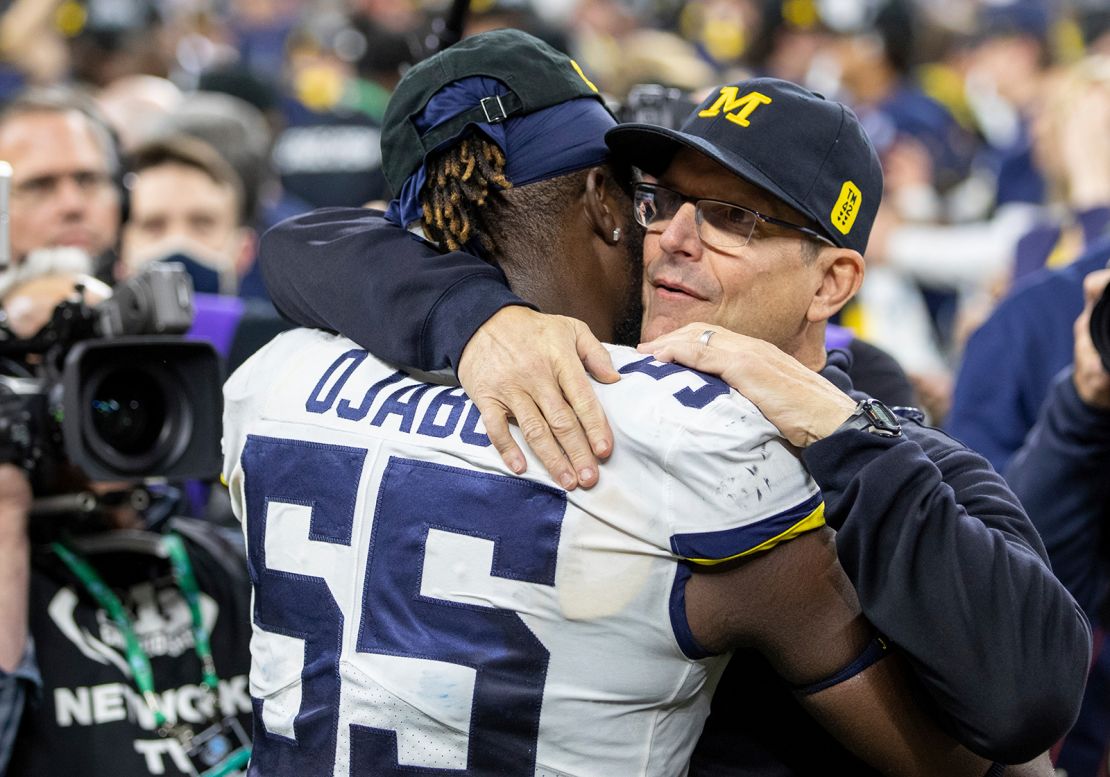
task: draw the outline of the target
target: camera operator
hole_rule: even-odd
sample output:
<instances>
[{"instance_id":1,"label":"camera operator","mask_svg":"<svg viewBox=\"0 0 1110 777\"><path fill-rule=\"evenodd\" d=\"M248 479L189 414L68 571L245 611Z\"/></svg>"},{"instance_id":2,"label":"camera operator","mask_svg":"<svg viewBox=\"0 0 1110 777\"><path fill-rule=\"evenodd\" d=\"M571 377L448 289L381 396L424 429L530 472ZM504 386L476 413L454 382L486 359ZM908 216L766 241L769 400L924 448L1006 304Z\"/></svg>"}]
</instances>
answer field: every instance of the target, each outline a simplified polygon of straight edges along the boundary
<instances>
[{"instance_id":1,"label":"camera operator","mask_svg":"<svg viewBox=\"0 0 1110 777\"><path fill-rule=\"evenodd\" d=\"M1045 544L1055 573L1082 606L1099 632L1105 631L1106 617L1099 614L1105 607L1110 579L1105 530L1110 513L1110 374L1105 366L1110 360L1110 352L1101 354L1096 348L1100 322L1105 330L1110 320L1091 322L1093 308L1108 291L1110 269L1091 273L1083 280L1085 307L1074 323L1074 362L1057 376L1040 411L1040 417L1006 471L1007 480L1026 508ZM1059 761L1071 776L1106 774L1106 732L1110 726L1110 656L1104 641L1102 651L1097 649L1079 720L1067 740L1084 743L1065 752L1068 760Z\"/></svg>"},{"instance_id":2,"label":"camera operator","mask_svg":"<svg viewBox=\"0 0 1110 777\"><path fill-rule=\"evenodd\" d=\"M198 775L214 768L221 775L243 774L249 746L251 703L248 690L249 586L240 539L201 521L166 517L173 505L169 495L159 498L128 482L93 482L60 454L44 454L32 465L10 454L11 444L0 447L21 462L0 464L0 773L11 775ZM54 310L63 299L74 305L76 283L85 288L85 306L96 303L93 285L77 276L52 275L33 279L9 291L1 300L17 341L48 331L61 318ZM50 355L31 351L22 360L30 372L49 361ZM5 355L3 372L20 372L20 365ZM8 417L14 395L0 393ZM49 448L48 442L36 438L35 447ZM216 375L215 355L211 353L211 375ZM172 347L162 346L169 360Z\"/></svg>"}]
</instances>

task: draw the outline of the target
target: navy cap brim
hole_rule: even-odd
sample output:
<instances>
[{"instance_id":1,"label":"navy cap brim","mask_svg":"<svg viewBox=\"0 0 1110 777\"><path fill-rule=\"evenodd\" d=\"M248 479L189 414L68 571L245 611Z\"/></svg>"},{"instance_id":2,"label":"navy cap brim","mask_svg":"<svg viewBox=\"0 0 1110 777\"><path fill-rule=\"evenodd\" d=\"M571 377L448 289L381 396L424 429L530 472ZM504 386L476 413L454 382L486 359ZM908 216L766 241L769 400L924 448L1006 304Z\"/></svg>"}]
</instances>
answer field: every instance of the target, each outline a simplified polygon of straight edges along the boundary
<instances>
[{"instance_id":1,"label":"navy cap brim","mask_svg":"<svg viewBox=\"0 0 1110 777\"><path fill-rule=\"evenodd\" d=\"M706 139L657 125L629 123L619 125L606 132L605 140L614 158L619 161L636 167L654 176L662 175L680 149L686 148L698 151L749 183L762 189L789 205L800 213L820 224L822 220L748 161L736 154L724 152ZM835 237L829 235L830 239L839 244ZM823 235L826 230L819 228Z\"/></svg>"}]
</instances>

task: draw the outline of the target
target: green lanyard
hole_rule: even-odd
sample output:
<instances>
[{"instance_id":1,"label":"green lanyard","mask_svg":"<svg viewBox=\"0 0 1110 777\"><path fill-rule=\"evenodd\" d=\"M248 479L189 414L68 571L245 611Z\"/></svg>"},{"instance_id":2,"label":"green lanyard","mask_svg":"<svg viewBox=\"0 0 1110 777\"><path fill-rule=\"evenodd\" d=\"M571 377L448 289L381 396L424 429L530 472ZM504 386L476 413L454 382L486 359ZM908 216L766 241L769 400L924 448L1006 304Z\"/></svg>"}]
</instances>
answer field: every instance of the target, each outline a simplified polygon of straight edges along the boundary
<instances>
[{"instance_id":1,"label":"green lanyard","mask_svg":"<svg viewBox=\"0 0 1110 777\"><path fill-rule=\"evenodd\" d=\"M119 599L90 564L63 544L54 542L52 549L80 581L99 606L107 612L124 637L128 663L137 686L153 716L160 734L168 731L167 720L155 694L153 674L149 658L141 647L130 618ZM208 632L203 623L198 587L191 562L179 535L171 532L162 538L173 568L174 578L189 607L193 626L195 651L203 666L203 681L215 703L218 682L211 651Z\"/></svg>"}]
</instances>

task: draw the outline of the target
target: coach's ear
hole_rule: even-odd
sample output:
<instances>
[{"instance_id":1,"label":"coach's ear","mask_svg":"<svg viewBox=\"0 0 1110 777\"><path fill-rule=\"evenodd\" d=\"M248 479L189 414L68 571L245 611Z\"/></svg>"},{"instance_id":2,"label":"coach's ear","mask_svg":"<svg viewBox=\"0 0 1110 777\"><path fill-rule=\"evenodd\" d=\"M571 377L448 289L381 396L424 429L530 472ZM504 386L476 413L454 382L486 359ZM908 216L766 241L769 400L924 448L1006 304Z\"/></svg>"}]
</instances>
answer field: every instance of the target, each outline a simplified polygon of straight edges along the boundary
<instances>
[{"instance_id":1,"label":"coach's ear","mask_svg":"<svg viewBox=\"0 0 1110 777\"><path fill-rule=\"evenodd\" d=\"M857 293L863 281L865 266L864 260L859 252L849 249L829 246L821 248L813 264L816 274L816 289L807 314L808 321L815 323L827 321L844 307Z\"/></svg>"},{"instance_id":2,"label":"coach's ear","mask_svg":"<svg viewBox=\"0 0 1110 777\"><path fill-rule=\"evenodd\" d=\"M592 167L587 174L583 203L586 218L590 227L599 238L607 244L613 245L619 242L623 220L618 218L615 211L618 206L617 193L619 188L604 167Z\"/></svg>"}]
</instances>

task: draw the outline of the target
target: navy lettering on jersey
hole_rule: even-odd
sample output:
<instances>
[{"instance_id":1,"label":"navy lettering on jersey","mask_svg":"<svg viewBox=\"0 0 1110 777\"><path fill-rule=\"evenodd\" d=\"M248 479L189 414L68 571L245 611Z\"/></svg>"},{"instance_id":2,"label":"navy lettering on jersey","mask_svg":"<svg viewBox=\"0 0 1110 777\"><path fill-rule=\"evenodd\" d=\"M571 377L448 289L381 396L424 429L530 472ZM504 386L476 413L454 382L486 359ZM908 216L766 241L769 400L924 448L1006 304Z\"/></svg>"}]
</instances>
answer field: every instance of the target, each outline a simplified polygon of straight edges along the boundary
<instances>
[{"instance_id":1,"label":"navy lettering on jersey","mask_svg":"<svg viewBox=\"0 0 1110 777\"><path fill-rule=\"evenodd\" d=\"M397 415L401 417L400 432L410 433L421 398L432 387L428 384L416 384L402 387L386 399L371 422L375 426L381 426L390 415ZM412 394L406 401L401 399L407 392Z\"/></svg>"},{"instance_id":2,"label":"navy lettering on jersey","mask_svg":"<svg viewBox=\"0 0 1110 777\"><path fill-rule=\"evenodd\" d=\"M622 374L642 373L658 381L678 373L685 373L699 378L706 384L696 389L685 387L673 394L674 398L687 408L700 409L709 405L713 400L730 392L730 388L721 378L673 363L659 363L649 356L641 360L626 365L618 371Z\"/></svg>"},{"instance_id":3,"label":"navy lettering on jersey","mask_svg":"<svg viewBox=\"0 0 1110 777\"><path fill-rule=\"evenodd\" d=\"M369 424L382 427L391 415L399 416L398 430L403 433L411 433L419 416L419 422L415 433L434 438L445 438L457 433L463 443L477 447L489 447L491 442L486 434L478 431L480 413L460 387L447 387L436 393L421 413L420 405L424 397L434 386L422 383L411 383L401 386L382 400L383 389L406 380L406 373L397 371L372 384L365 392L357 405L340 395L357 369L370 355L364 350L353 349L342 354L329 366L308 396L305 407L308 412L321 415L331 413L342 420L360 422L377 408ZM444 408L448 408L445 420L438 422ZM366 385L356 380L355 385ZM469 408L464 418L462 412Z\"/></svg>"},{"instance_id":4,"label":"navy lettering on jersey","mask_svg":"<svg viewBox=\"0 0 1110 777\"><path fill-rule=\"evenodd\" d=\"M339 659L342 642L343 615L325 579L266 568L265 540L269 502L281 502L311 506L309 540L350 546L359 478L367 453L363 449L253 436L249 436L241 458L245 487L248 566L254 590L254 622L260 629L305 640L301 706L293 722L296 740L267 732L263 723L260 704L255 704L254 741L267 743L255 749L250 772L256 775L301 775L319 773L319 756L329 754L333 763L339 712Z\"/></svg>"},{"instance_id":5,"label":"navy lettering on jersey","mask_svg":"<svg viewBox=\"0 0 1110 777\"><path fill-rule=\"evenodd\" d=\"M403 379L404 375L399 371L394 373L373 384L366 392L359 406L352 408L349 400L345 398L339 401L336 412L339 417L349 420L358 421L366 417L373 403L382 389Z\"/></svg>"},{"instance_id":6,"label":"navy lettering on jersey","mask_svg":"<svg viewBox=\"0 0 1110 777\"><path fill-rule=\"evenodd\" d=\"M514 611L420 595L426 543L431 529L482 538L494 544L491 576L553 587L559 541L566 505L565 492L526 480L394 457L388 462L378 489L355 648L358 652L436 660L471 667L476 671L465 771L398 764L396 730L350 723L351 773L401 777L432 777L436 775L525 777L534 774L540 712L550 653ZM255 700L255 747L249 773L267 777L294 777L331 772L336 756L341 694L339 671L344 631L350 628L325 579L266 567L267 506L275 502L310 506L309 540L350 546L360 479L368 453L363 449L250 435L242 454L247 515L248 562L255 589L255 624L263 630L304 640L301 703L293 722L294 739L268 732L263 721L263 702Z\"/></svg>"},{"instance_id":7,"label":"navy lettering on jersey","mask_svg":"<svg viewBox=\"0 0 1110 777\"><path fill-rule=\"evenodd\" d=\"M420 596L425 543L430 529L481 537L495 543L491 576L550 586L554 586L559 538L566 505L566 493L531 481L392 457L381 481L365 584L364 611L356 648L361 652L418 657L470 666L477 668L466 771L451 771L461 777L531 777L535 771L539 719L549 658L548 651L515 612ZM396 733L358 726L351 745L351 772L392 777L444 773L397 765Z\"/></svg>"},{"instance_id":8,"label":"navy lettering on jersey","mask_svg":"<svg viewBox=\"0 0 1110 777\"><path fill-rule=\"evenodd\" d=\"M342 354L330 365L313 390L306 402L306 410L313 413L322 414L331 408L344 385L354 371L369 355L367 351L354 349ZM323 391L329 380L341 366L347 363L347 368L331 387L326 397L321 400L319 395Z\"/></svg>"},{"instance_id":9,"label":"navy lettering on jersey","mask_svg":"<svg viewBox=\"0 0 1110 777\"><path fill-rule=\"evenodd\" d=\"M460 388L447 388L435 394L416 433L422 435L437 438L445 438L453 434L462 416L463 411L467 403L467 398ZM437 424L436 420L444 407L450 408L448 418L441 424Z\"/></svg>"}]
</instances>

